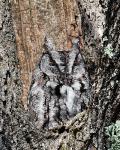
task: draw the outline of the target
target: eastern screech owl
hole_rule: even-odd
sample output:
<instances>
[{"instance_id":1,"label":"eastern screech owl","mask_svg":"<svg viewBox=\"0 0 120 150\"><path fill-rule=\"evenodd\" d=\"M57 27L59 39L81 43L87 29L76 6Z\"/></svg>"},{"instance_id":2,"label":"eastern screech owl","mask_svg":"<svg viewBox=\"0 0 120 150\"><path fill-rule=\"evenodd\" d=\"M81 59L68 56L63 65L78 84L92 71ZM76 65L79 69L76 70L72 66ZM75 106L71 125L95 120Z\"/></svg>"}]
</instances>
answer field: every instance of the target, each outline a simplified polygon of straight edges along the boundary
<instances>
[{"instance_id":1,"label":"eastern screech owl","mask_svg":"<svg viewBox=\"0 0 120 150\"><path fill-rule=\"evenodd\" d=\"M65 124L65 123L73 117L78 113L81 112L88 107L88 103L90 98L90 94L89 81L88 74L86 71L84 61L79 49L77 45L77 43L73 43L73 47L68 51L57 51L53 50L49 47L51 50L46 50L48 51L44 52L38 65L38 66L34 72L30 91L29 96L29 105L31 116L34 120L37 125L37 126L49 129L52 129Z\"/></svg>"}]
</instances>

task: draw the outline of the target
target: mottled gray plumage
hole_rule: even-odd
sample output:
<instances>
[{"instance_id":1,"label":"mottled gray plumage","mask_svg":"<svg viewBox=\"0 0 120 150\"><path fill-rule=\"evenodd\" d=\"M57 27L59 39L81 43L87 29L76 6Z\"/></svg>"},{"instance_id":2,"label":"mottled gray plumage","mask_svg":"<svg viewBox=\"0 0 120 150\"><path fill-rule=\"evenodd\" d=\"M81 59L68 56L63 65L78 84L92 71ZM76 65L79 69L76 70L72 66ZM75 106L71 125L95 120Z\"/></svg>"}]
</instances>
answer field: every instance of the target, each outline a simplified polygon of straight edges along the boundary
<instances>
[{"instance_id":1,"label":"mottled gray plumage","mask_svg":"<svg viewBox=\"0 0 120 150\"><path fill-rule=\"evenodd\" d=\"M35 122L38 127L41 127L50 129L55 128L66 123L70 118L74 117L77 113L81 112L88 107L89 97L90 99L90 94L89 83L88 74L85 69L85 65L79 49L74 44L73 48L68 51L57 51L53 50L45 52L42 56L40 62L33 75L33 80L30 91L29 98L29 106L31 114L31 118L33 116Z\"/></svg>"}]
</instances>

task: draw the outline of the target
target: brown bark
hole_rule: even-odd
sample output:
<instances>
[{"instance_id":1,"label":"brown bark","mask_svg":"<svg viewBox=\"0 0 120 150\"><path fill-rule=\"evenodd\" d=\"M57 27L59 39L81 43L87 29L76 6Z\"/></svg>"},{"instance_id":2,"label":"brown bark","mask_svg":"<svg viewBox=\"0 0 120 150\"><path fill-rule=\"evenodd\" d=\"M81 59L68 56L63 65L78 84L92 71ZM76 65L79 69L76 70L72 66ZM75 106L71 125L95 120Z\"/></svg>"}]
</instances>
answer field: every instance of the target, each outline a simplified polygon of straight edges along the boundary
<instances>
[{"instance_id":1,"label":"brown bark","mask_svg":"<svg viewBox=\"0 0 120 150\"><path fill-rule=\"evenodd\" d=\"M35 1L28 0L20 1L16 1L12 0L12 11L14 26L16 37L16 41L17 45L19 62L21 73L21 79L23 83L23 86L22 101L25 108L27 107L27 98L31 80L32 71L34 70L35 66L38 61L43 50L44 41L45 37L49 37L53 39L54 43L55 43L56 49L64 49L66 45L66 43L70 34L71 31L74 37L79 35L78 29L76 19L76 17L79 17L79 12L76 4L75 1L71 2L69 0L65 1L53 1L49 0ZM74 30L73 25L76 25L75 29Z\"/></svg>"}]
</instances>

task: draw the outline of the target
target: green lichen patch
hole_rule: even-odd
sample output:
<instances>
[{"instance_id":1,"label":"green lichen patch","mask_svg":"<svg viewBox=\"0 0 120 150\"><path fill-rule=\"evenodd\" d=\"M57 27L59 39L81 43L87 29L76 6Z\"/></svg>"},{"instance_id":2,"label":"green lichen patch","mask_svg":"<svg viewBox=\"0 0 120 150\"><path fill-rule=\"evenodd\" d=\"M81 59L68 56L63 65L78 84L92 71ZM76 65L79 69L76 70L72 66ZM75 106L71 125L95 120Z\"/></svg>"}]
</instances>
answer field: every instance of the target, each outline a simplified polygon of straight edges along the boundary
<instances>
[{"instance_id":1,"label":"green lichen patch","mask_svg":"<svg viewBox=\"0 0 120 150\"><path fill-rule=\"evenodd\" d=\"M109 144L110 148L107 150L120 150L120 120L117 120L116 123L113 124L105 128L106 130L106 134L108 137Z\"/></svg>"}]
</instances>

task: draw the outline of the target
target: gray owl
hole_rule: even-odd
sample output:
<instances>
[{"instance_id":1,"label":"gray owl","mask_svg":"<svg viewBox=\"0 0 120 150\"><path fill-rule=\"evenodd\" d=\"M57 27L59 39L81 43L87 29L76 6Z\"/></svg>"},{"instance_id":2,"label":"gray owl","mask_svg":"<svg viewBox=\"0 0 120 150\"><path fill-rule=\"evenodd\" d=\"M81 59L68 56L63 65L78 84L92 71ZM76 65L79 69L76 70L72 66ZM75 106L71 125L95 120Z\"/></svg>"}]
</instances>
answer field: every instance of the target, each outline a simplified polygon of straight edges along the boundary
<instances>
[{"instance_id":1,"label":"gray owl","mask_svg":"<svg viewBox=\"0 0 120 150\"><path fill-rule=\"evenodd\" d=\"M63 125L69 120L77 114L81 112L88 107L88 103L90 98L90 91L88 74L85 68L85 66L83 58L81 55L80 50L77 45L77 42L75 42L72 48L68 51L56 51L47 45L47 49L50 49L45 52L44 52L38 65L33 74L32 82L29 94L29 108L32 120L38 127L43 128L51 129L56 128Z\"/></svg>"}]
</instances>

